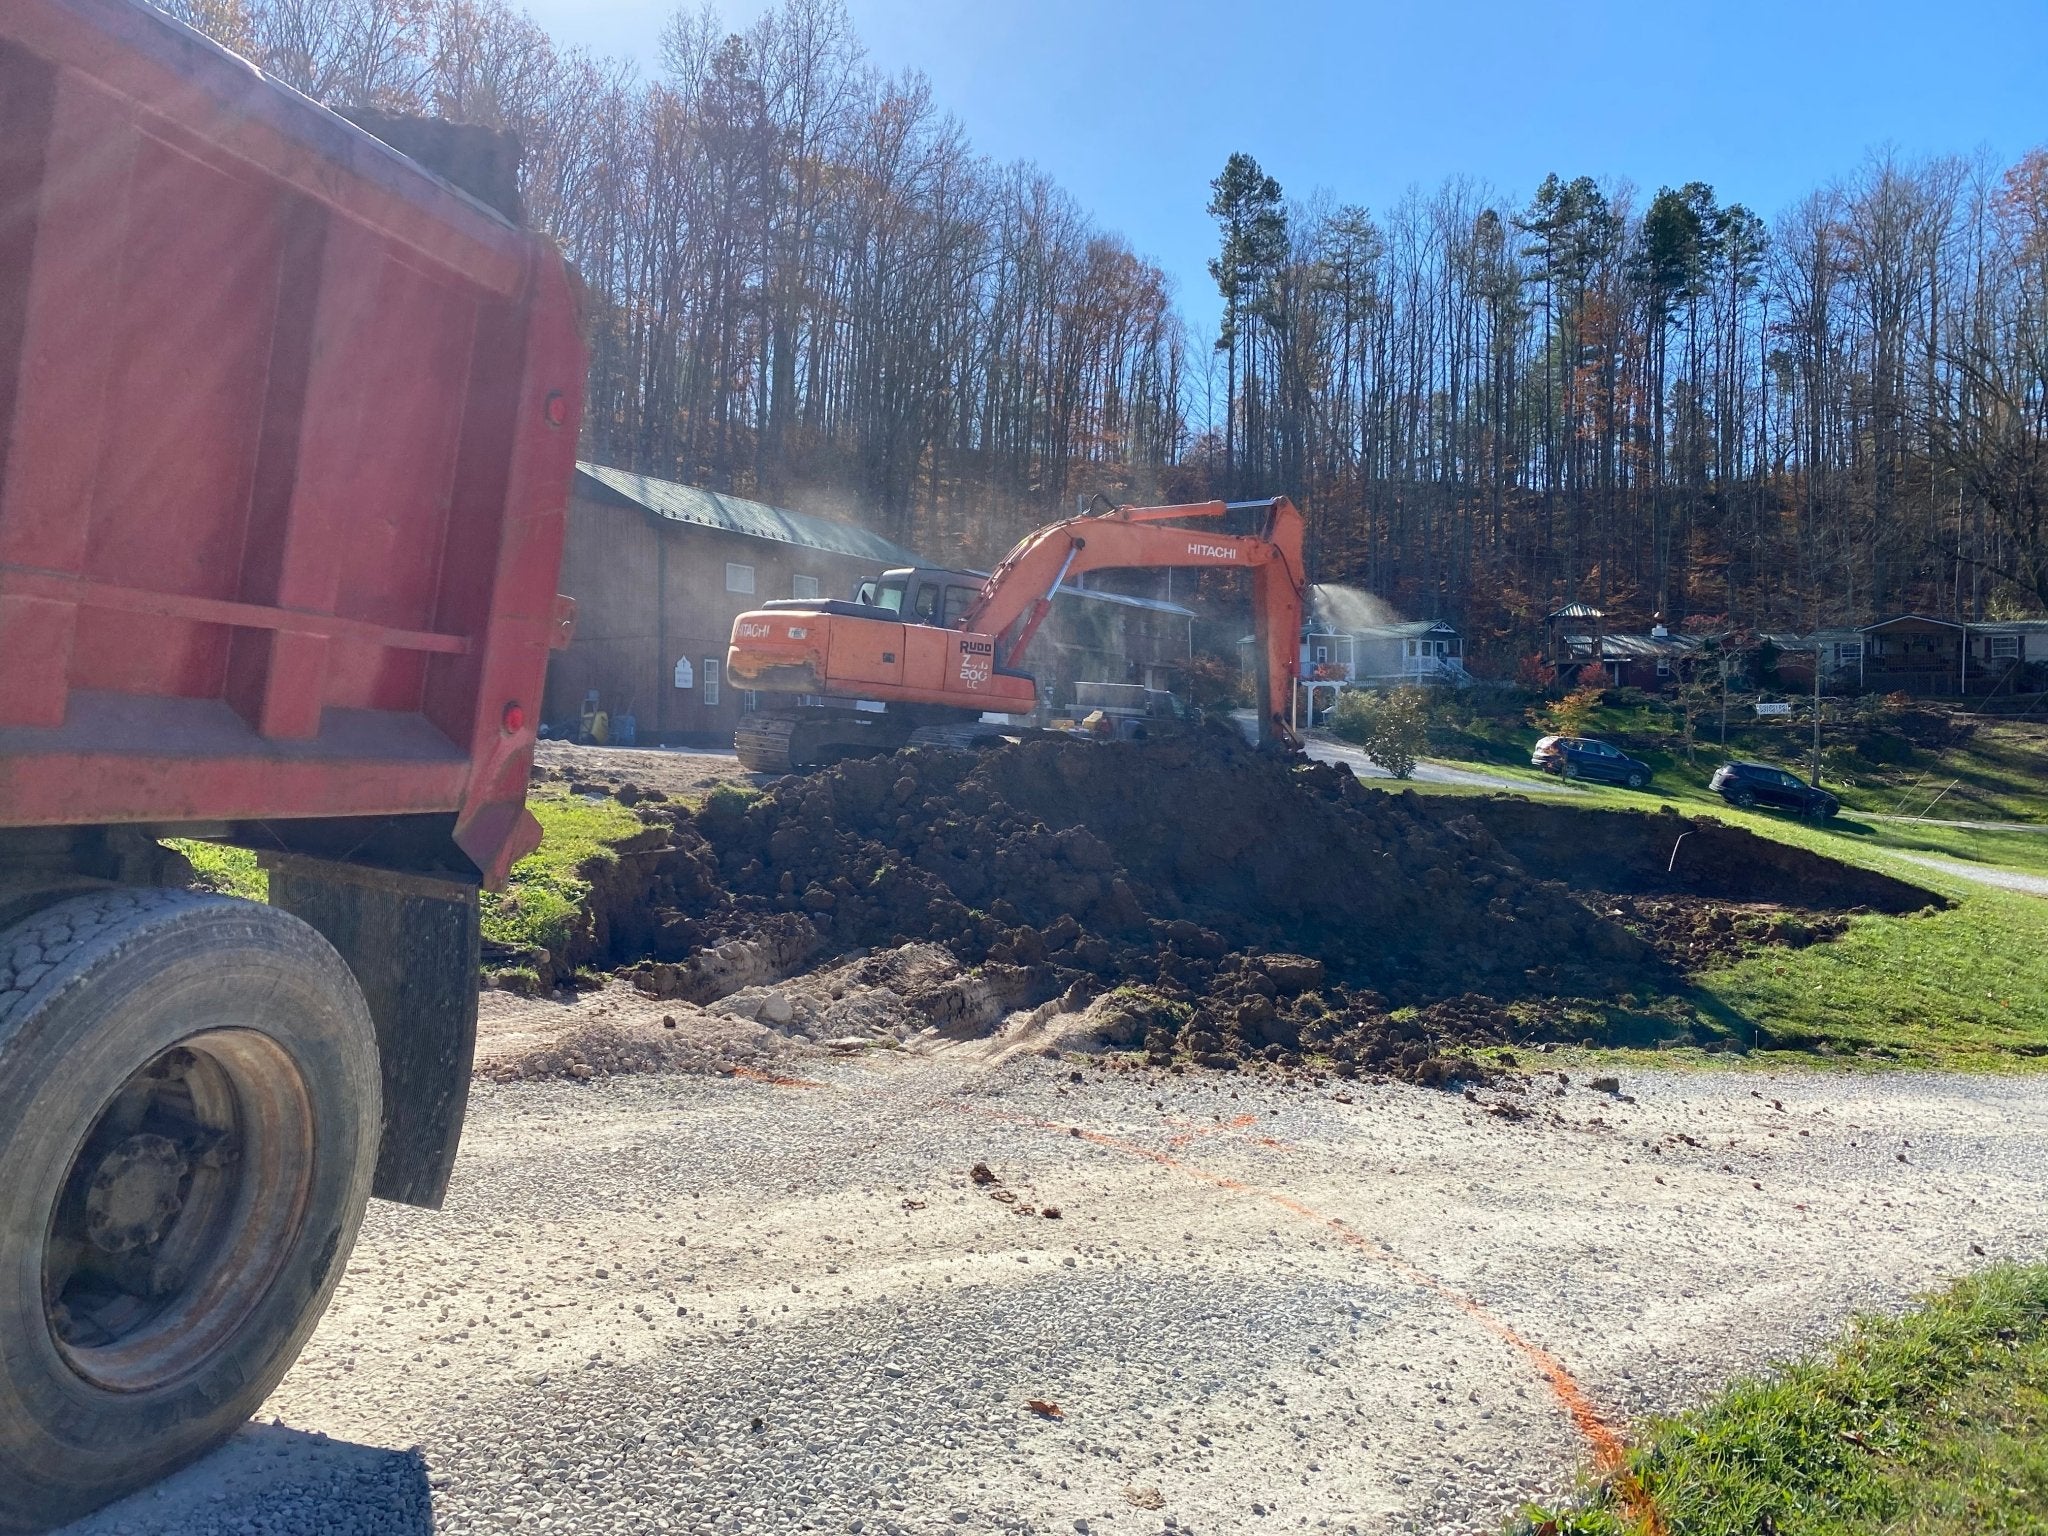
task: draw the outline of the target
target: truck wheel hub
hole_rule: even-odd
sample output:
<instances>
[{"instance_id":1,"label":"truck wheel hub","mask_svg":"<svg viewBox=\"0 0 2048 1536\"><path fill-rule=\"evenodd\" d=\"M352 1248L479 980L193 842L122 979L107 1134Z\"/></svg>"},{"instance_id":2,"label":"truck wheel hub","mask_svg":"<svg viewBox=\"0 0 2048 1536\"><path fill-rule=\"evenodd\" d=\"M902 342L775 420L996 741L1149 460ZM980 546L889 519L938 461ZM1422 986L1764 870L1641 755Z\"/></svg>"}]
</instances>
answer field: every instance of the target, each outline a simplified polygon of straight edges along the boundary
<instances>
[{"instance_id":1,"label":"truck wheel hub","mask_svg":"<svg viewBox=\"0 0 2048 1536\"><path fill-rule=\"evenodd\" d=\"M297 1236L311 1163L312 1120L303 1080L287 1052L251 1031L226 1029L203 1033L156 1057L122 1083L100 1111L76 1153L42 1247L44 1302L53 1340L69 1367L97 1386L118 1391L145 1391L177 1379L222 1345L263 1298Z\"/></svg>"},{"instance_id":2,"label":"truck wheel hub","mask_svg":"<svg viewBox=\"0 0 2048 1536\"><path fill-rule=\"evenodd\" d=\"M137 1134L121 1143L100 1162L87 1201L86 1233L93 1245L108 1254L119 1255L158 1244L183 1206L183 1187L190 1168L176 1144L162 1135Z\"/></svg>"}]
</instances>

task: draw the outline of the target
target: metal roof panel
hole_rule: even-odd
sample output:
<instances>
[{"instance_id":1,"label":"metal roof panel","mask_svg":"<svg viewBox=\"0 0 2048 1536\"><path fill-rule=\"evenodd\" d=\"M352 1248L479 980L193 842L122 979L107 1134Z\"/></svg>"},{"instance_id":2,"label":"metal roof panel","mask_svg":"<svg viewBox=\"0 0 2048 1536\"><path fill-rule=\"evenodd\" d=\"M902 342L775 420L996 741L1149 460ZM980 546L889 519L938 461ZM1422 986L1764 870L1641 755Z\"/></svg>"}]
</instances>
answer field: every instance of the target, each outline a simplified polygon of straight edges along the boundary
<instances>
[{"instance_id":1,"label":"metal roof panel","mask_svg":"<svg viewBox=\"0 0 2048 1536\"><path fill-rule=\"evenodd\" d=\"M592 463L579 462L577 470L585 478L667 520L700 525L743 536L816 549L825 552L876 561L886 566L916 565L915 554L863 528L730 495Z\"/></svg>"}]
</instances>

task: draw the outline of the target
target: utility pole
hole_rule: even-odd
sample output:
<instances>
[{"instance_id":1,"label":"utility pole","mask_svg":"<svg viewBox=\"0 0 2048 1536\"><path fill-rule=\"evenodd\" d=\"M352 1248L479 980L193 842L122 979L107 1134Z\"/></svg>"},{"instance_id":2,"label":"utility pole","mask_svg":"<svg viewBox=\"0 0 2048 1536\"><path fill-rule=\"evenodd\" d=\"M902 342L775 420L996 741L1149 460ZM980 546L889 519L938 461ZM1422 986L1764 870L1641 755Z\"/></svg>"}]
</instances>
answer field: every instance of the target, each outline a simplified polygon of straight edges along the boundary
<instances>
[{"instance_id":1,"label":"utility pole","mask_svg":"<svg viewBox=\"0 0 2048 1536\"><path fill-rule=\"evenodd\" d=\"M1820 682L1822 661L1821 645L1817 632L1814 642L1814 659L1813 668L1814 688L1812 704L1813 712L1813 740L1810 781L1813 788L1821 788L1821 743L1822 739Z\"/></svg>"}]
</instances>

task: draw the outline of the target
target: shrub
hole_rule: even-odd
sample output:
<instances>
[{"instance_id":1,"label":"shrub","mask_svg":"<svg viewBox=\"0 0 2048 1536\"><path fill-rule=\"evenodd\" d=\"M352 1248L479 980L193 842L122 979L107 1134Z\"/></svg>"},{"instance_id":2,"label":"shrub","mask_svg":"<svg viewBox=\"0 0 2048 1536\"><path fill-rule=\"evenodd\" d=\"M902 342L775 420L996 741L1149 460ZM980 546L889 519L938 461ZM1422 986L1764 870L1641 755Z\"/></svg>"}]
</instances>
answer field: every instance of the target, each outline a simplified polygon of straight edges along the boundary
<instances>
[{"instance_id":1,"label":"shrub","mask_svg":"<svg viewBox=\"0 0 2048 1536\"><path fill-rule=\"evenodd\" d=\"M1332 733L1355 744L1363 745L1370 735L1376 706L1376 696L1369 692L1357 689L1343 689L1326 717L1326 722Z\"/></svg>"},{"instance_id":2,"label":"shrub","mask_svg":"<svg viewBox=\"0 0 2048 1536\"><path fill-rule=\"evenodd\" d=\"M1430 700L1422 689L1406 686L1381 695L1361 690L1344 691L1329 719L1334 733L1363 747L1371 760L1400 780L1411 777L1418 758L1426 747Z\"/></svg>"},{"instance_id":3,"label":"shrub","mask_svg":"<svg viewBox=\"0 0 2048 1536\"><path fill-rule=\"evenodd\" d=\"M1547 732L1567 736L1581 736L1585 734L1594 713L1602 705L1604 690L1597 682L1579 687L1535 713L1538 717L1531 722Z\"/></svg>"},{"instance_id":4,"label":"shrub","mask_svg":"<svg viewBox=\"0 0 2048 1536\"><path fill-rule=\"evenodd\" d=\"M1184 674L1184 684L1189 701L1204 712L1223 711L1252 703L1252 690L1242 668L1233 661L1206 654L1192 656Z\"/></svg>"}]
</instances>

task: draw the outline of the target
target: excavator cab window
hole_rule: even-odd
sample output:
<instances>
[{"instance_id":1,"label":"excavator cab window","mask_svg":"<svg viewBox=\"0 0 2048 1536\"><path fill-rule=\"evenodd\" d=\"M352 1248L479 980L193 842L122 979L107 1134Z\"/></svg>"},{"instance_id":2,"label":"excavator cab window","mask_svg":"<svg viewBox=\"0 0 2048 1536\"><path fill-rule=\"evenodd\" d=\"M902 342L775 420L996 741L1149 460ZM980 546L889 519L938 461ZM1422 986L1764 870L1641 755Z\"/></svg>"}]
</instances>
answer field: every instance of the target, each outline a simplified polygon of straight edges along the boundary
<instances>
[{"instance_id":1,"label":"excavator cab window","mask_svg":"<svg viewBox=\"0 0 2048 1536\"><path fill-rule=\"evenodd\" d=\"M914 622L926 625L934 625L938 623L939 602L941 590L937 584L920 582L914 600Z\"/></svg>"},{"instance_id":2,"label":"excavator cab window","mask_svg":"<svg viewBox=\"0 0 2048 1536\"><path fill-rule=\"evenodd\" d=\"M950 629L960 628L966 612L978 594L978 589L950 584L945 589L945 599L943 613L943 627Z\"/></svg>"},{"instance_id":3,"label":"excavator cab window","mask_svg":"<svg viewBox=\"0 0 2048 1536\"><path fill-rule=\"evenodd\" d=\"M872 596L865 599L872 605L893 613L901 613L904 591L904 584L901 580L893 581L885 580L875 587Z\"/></svg>"}]
</instances>

